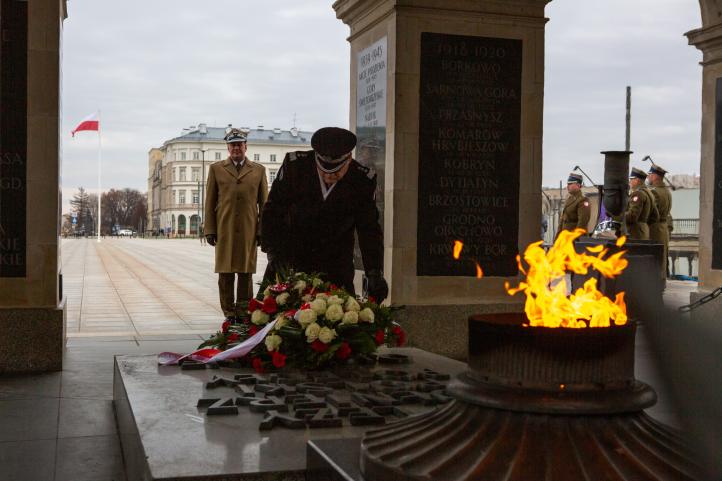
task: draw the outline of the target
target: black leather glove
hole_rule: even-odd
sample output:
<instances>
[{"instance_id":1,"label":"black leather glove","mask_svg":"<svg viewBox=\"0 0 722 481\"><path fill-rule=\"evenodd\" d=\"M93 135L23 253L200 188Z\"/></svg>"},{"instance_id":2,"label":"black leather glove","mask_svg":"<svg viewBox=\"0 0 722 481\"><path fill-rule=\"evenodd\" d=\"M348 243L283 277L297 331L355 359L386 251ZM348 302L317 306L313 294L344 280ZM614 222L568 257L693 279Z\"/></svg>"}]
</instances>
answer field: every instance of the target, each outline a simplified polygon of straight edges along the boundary
<instances>
[{"instance_id":1,"label":"black leather glove","mask_svg":"<svg viewBox=\"0 0 722 481\"><path fill-rule=\"evenodd\" d=\"M368 280L368 296L375 298L376 303L381 304L385 300L388 295L388 285L383 276L382 272L378 270L372 270L367 273L366 276Z\"/></svg>"},{"instance_id":2,"label":"black leather glove","mask_svg":"<svg viewBox=\"0 0 722 481\"><path fill-rule=\"evenodd\" d=\"M206 234L206 239L209 245L214 246L216 245L217 240L217 236L214 234L208 234L207 236Z\"/></svg>"}]
</instances>

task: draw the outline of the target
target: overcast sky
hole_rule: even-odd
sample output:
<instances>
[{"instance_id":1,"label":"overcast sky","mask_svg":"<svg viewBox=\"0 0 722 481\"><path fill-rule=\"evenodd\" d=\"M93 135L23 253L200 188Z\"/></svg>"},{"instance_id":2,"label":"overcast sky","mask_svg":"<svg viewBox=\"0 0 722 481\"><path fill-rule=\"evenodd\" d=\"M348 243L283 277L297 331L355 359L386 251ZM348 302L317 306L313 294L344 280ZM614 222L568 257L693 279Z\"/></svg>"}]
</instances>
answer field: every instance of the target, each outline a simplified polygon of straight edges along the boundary
<instances>
[{"instance_id":1,"label":"overcast sky","mask_svg":"<svg viewBox=\"0 0 722 481\"><path fill-rule=\"evenodd\" d=\"M328 125L348 126L349 98L349 64L348 27L336 18L330 0L279 1L217 0L202 2L187 0L72 0L68 2L69 16L65 23L63 57L63 175L64 205L79 185L94 191L97 185L97 135L85 131L71 140L69 131L85 116L100 108L103 131L103 189L129 187L147 190L147 151L178 135L184 126L205 124L291 128L295 112L299 129L312 130ZM596 182L602 182L602 151L624 148L625 85L633 86L632 140L633 166L646 154L675 174L699 172L701 54L687 43L683 33L701 25L698 3L692 0L554 0L547 6L545 119L543 184L556 185L578 163Z\"/></svg>"}]
</instances>

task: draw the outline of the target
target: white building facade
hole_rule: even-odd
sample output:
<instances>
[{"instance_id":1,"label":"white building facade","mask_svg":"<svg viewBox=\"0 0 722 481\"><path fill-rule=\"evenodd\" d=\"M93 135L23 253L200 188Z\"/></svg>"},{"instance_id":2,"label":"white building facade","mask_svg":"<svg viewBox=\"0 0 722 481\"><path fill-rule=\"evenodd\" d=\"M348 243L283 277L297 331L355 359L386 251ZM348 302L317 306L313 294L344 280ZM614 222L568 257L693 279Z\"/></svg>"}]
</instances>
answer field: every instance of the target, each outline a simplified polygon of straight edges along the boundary
<instances>
[{"instance_id":1,"label":"white building facade","mask_svg":"<svg viewBox=\"0 0 722 481\"><path fill-rule=\"evenodd\" d=\"M161 148L153 148L149 152L148 201L148 228L151 232L174 237L199 236L203 217L205 185L210 164L224 160L229 156L224 138L231 126L220 128L200 124L184 130L181 136L165 141ZM311 149L310 140L313 132L301 131L295 128L288 130L259 128L254 129L240 128L247 131L247 158L265 166L269 188L272 184L286 154L291 151Z\"/></svg>"}]
</instances>

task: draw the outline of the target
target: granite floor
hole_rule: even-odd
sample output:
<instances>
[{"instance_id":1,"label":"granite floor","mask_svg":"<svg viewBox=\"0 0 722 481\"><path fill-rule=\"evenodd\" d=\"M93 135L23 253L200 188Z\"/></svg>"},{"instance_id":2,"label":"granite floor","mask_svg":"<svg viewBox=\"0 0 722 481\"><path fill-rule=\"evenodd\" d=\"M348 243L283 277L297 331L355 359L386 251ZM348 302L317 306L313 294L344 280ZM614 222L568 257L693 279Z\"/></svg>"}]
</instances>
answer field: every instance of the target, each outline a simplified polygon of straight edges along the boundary
<instances>
[{"instance_id":1,"label":"granite floor","mask_svg":"<svg viewBox=\"0 0 722 481\"><path fill-rule=\"evenodd\" d=\"M0 480L27 481L126 481L112 403L113 354L153 354L165 351L188 352L197 346L207 331L217 330L219 312L209 313L215 306L215 277L212 272L212 252L195 241L119 239L97 243L85 240L63 242L63 254L67 296L77 302L73 316L75 335L68 338L62 372L16 377L0 376ZM677 424L659 380L642 327L638 336L637 376L659 390L660 402L647 412L668 424ZM696 284L672 281L668 283L665 299L669 305L680 305L687 302ZM148 296L152 296L151 306L142 305ZM116 313L115 319L104 313ZM95 296L105 296L101 302Z\"/></svg>"},{"instance_id":2,"label":"granite floor","mask_svg":"<svg viewBox=\"0 0 722 481\"><path fill-rule=\"evenodd\" d=\"M69 338L105 336L130 337L142 339L146 336L154 336L207 334L216 331L222 318L218 297L217 276L214 272L214 249L207 245L201 245L198 239L164 239L112 238L108 237L98 242L94 239L63 239L61 245L63 286L67 309L67 333ZM266 255L258 251L257 273L263 274L267 263ZM255 275L254 283L260 282L260 275Z\"/></svg>"}]
</instances>

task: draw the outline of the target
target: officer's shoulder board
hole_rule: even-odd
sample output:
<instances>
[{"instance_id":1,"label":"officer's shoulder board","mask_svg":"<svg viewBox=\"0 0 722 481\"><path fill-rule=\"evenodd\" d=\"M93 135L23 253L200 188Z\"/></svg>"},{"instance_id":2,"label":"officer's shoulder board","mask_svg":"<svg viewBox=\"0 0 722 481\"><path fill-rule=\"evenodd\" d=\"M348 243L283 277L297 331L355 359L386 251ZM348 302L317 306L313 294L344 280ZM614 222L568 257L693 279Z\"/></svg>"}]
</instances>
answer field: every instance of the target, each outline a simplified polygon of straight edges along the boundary
<instances>
[{"instance_id":1,"label":"officer's shoulder board","mask_svg":"<svg viewBox=\"0 0 722 481\"><path fill-rule=\"evenodd\" d=\"M376 177L376 173L374 169L370 167L363 165L357 161L358 162L354 162L354 164L359 171L370 180L372 180Z\"/></svg>"},{"instance_id":2,"label":"officer's shoulder board","mask_svg":"<svg viewBox=\"0 0 722 481\"><path fill-rule=\"evenodd\" d=\"M288 160L289 162L293 162L297 160L302 160L307 158L311 155L312 151L293 151L288 153Z\"/></svg>"}]
</instances>

